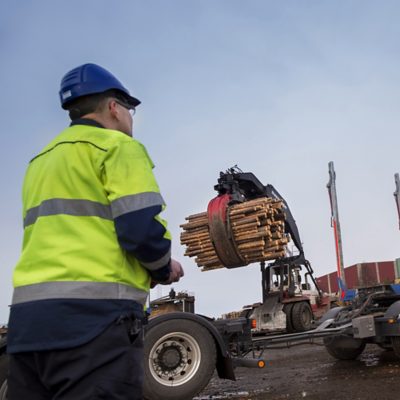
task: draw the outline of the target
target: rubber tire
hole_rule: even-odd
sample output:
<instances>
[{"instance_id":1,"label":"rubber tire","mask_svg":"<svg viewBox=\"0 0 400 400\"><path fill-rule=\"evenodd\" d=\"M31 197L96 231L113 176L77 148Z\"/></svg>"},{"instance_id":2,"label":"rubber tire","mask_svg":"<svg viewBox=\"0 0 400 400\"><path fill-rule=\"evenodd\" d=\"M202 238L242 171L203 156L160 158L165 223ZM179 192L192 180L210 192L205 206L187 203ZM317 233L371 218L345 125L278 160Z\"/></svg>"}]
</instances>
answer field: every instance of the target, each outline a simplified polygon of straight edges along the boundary
<instances>
[{"instance_id":1,"label":"rubber tire","mask_svg":"<svg viewBox=\"0 0 400 400\"><path fill-rule=\"evenodd\" d=\"M0 388L0 400L7 400L7 388L8 388L7 384L7 380L5 380L2 384Z\"/></svg>"},{"instance_id":2,"label":"rubber tire","mask_svg":"<svg viewBox=\"0 0 400 400\"><path fill-rule=\"evenodd\" d=\"M394 352L397 357L400 358L400 338L399 336L395 336L391 338L391 341L393 349Z\"/></svg>"},{"instance_id":3,"label":"rubber tire","mask_svg":"<svg viewBox=\"0 0 400 400\"><path fill-rule=\"evenodd\" d=\"M294 329L292 323L292 315L293 303L288 303L284 305L283 310L285 312L286 316L286 332L289 333L293 333L294 331Z\"/></svg>"},{"instance_id":4,"label":"rubber tire","mask_svg":"<svg viewBox=\"0 0 400 400\"><path fill-rule=\"evenodd\" d=\"M292 325L294 332L301 332L306 331L312 329L313 314L310 305L304 301L294 303L291 314L291 319Z\"/></svg>"},{"instance_id":5,"label":"rubber tire","mask_svg":"<svg viewBox=\"0 0 400 400\"><path fill-rule=\"evenodd\" d=\"M337 337L324 338L323 342L328 353L333 357L339 360L353 360L357 358L361 354L365 348L366 342L360 339L355 339L351 337L346 337L341 336ZM344 339L355 348L346 348L342 346Z\"/></svg>"},{"instance_id":6,"label":"rubber tire","mask_svg":"<svg viewBox=\"0 0 400 400\"><path fill-rule=\"evenodd\" d=\"M149 400L184 400L191 399L201 391L209 382L214 372L216 364L216 347L215 342L208 330L199 323L194 321L174 318L155 325L149 329L146 333L144 344L144 399ZM160 383L153 377L150 371L149 358L152 349L156 342L165 335L175 332L182 332L189 336L197 343L200 350L201 361L195 375L187 382L177 386L167 386Z\"/></svg>"}]
</instances>

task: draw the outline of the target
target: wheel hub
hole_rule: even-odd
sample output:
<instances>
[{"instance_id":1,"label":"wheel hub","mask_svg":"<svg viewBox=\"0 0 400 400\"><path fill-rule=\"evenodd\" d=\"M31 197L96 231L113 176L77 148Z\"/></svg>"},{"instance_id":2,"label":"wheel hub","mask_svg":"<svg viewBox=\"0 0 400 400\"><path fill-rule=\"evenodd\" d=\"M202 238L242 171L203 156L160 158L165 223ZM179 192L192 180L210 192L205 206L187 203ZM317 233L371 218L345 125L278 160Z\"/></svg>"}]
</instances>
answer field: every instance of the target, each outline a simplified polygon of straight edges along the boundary
<instances>
[{"instance_id":1,"label":"wheel hub","mask_svg":"<svg viewBox=\"0 0 400 400\"><path fill-rule=\"evenodd\" d=\"M178 346L176 346L172 345L172 346L164 348L161 350L158 358L160 365L161 366L165 368L165 369L172 370L178 367L182 361L182 354Z\"/></svg>"},{"instance_id":2,"label":"wheel hub","mask_svg":"<svg viewBox=\"0 0 400 400\"><path fill-rule=\"evenodd\" d=\"M149 362L150 371L157 382L167 386L174 385L174 386L181 385L190 380L196 373L199 367L201 358L201 352L196 340L191 336L182 332L165 335L157 341L150 353Z\"/></svg>"}]
</instances>

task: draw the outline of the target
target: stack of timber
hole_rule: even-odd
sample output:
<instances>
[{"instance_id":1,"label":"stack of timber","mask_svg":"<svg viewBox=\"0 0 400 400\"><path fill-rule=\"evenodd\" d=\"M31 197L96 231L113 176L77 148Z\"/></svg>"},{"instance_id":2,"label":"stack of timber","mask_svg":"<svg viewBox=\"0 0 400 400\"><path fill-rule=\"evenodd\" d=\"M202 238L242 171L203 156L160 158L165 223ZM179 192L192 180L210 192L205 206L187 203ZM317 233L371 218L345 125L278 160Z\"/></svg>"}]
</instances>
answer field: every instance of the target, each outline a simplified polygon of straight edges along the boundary
<instances>
[{"instance_id":1,"label":"stack of timber","mask_svg":"<svg viewBox=\"0 0 400 400\"><path fill-rule=\"evenodd\" d=\"M187 246L185 254L190 257L196 257L195 261L199 267L203 267L202 270L207 270L219 268L223 268L224 267L218 257L210 237L207 212L202 212L204 213L195 214L188 217L185 219L189 222L180 226L185 231L181 233L181 244L186 245Z\"/></svg>"},{"instance_id":2,"label":"stack of timber","mask_svg":"<svg viewBox=\"0 0 400 400\"><path fill-rule=\"evenodd\" d=\"M283 209L283 204L281 200L263 197L230 206L227 211L227 222L226 229L233 242L237 253L243 261L243 266L251 263L277 259L285 255L285 248L290 239L285 232L285 215ZM181 243L187 246L185 255L195 257L195 261L203 271L226 267L219 258L210 237L207 213L203 213L192 215L186 218L188 222L182 225Z\"/></svg>"},{"instance_id":3,"label":"stack of timber","mask_svg":"<svg viewBox=\"0 0 400 400\"><path fill-rule=\"evenodd\" d=\"M243 313L243 310L239 310L241 311L233 311L228 313L222 314L220 318L217 319L220 319L224 320L229 319L236 319L241 317Z\"/></svg>"}]
</instances>

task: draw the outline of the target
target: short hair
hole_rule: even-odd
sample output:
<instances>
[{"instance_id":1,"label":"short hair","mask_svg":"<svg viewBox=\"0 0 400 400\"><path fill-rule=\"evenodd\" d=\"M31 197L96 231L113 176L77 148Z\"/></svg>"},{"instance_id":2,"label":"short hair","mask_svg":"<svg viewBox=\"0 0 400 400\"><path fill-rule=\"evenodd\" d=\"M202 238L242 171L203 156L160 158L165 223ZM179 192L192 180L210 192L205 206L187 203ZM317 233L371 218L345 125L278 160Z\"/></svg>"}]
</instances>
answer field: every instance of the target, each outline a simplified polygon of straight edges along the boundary
<instances>
[{"instance_id":1,"label":"short hair","mask_svg":"<svg viewBox=\"0 0 400 400\"><path fill-rule=\"evenodd\" d=\"M115 90L109 90L104 92L83 96L69 103L66 107L69 112L69 116L72 121L78 119L87 114L99 111L101 111L105 104L106 100L113 97L118 98L122 96Z\"/></svg>"}]
</instances>

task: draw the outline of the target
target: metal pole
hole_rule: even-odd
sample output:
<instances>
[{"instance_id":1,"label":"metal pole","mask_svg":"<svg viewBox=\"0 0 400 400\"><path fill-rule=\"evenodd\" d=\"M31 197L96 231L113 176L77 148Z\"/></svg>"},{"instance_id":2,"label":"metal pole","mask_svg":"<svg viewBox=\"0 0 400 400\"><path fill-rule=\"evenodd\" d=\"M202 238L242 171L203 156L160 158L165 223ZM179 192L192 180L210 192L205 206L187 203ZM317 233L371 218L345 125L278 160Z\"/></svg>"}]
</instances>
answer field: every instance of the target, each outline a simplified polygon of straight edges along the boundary
<instances>
[{"instance_id":1,"label":"metal pole","mask_svg":"<svg viewBox=\"0 0 400 400\"><path fill-rule=\"evenodd\" d=\"M335 246L337 262L337 269L338 277L345 286L346 284L344 269L343 257L342 244L341 231L340 227L338 205L336 187L336 176L334 168L334 164L331 160L328 165L329 165L329 174L330 178L327 186L329 194L331 207L331 227L332 225L334 230ZM342 289L339 284L339 289L340 299L342 299Z\"/></svg>"},{"instance_id":2,"label":"metal pole","mask_svg":"<svg viewBox=\"0 0 400 400\"><path fill-rule=\"evenodd\" d=\"M400 184L399 173L395 173L394 177L395 179L396 191L395 189L394 195L398 213L399 221L399 230L400 228Z\"/></svg>"},{"instance_id":3,"label":"metal pole","mask_svg":"<svg viewBox=\"0 0 400 400\"><path fill-rule=\"evenodd\" d=\"M260 265L262 277L262 298L264 303L268 294L269 288L269 282L267 282L267 279L270 279L269 274L267 274L265 261L261 261L263 262L260 262Z\"/></svg>"}]
</instances>

